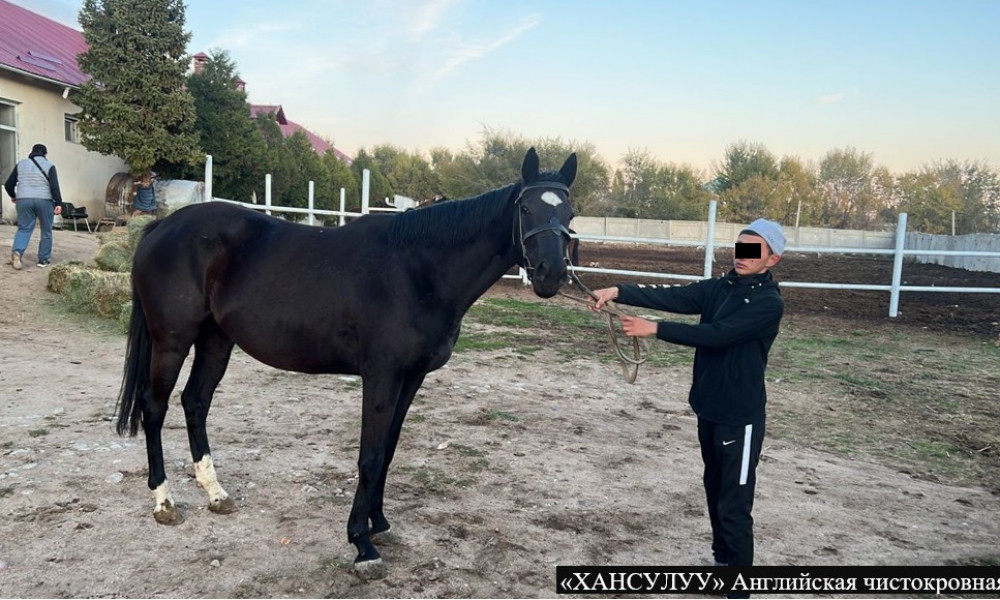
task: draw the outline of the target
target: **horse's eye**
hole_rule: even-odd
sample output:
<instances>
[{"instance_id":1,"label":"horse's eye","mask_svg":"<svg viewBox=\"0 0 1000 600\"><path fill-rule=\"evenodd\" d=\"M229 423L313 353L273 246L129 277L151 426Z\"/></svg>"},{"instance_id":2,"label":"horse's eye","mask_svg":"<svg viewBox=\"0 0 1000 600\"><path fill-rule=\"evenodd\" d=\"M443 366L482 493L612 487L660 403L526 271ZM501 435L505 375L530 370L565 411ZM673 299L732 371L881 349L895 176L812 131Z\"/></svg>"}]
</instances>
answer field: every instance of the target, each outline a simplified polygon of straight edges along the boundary
<instances>
[{"instance_id":1,"label":"horse's eye","mask_svg":"<svg viewBox=\"0 0 1000 600\"><path fill-rule=\"evenodd\" d=\"M530 214L531 211L530 210L526 205L521 205L521 210L522 214Z\"/></svg>"}]
</instances>

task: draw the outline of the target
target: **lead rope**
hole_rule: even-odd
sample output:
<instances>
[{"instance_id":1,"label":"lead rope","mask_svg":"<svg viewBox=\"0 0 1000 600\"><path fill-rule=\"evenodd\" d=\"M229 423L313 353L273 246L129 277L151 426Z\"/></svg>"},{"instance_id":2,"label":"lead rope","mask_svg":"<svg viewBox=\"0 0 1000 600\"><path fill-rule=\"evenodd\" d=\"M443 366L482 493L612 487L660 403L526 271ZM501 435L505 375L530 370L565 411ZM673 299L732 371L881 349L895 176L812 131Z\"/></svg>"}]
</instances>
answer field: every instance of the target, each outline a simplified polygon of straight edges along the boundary
<instances>
[{"instance_id":1,"label":"lead rope","mask_svg":"<svg viewBox=\"0 0 1000 600\"><path fill-rule=\"evenodd\" d=\"M606 315L610 342L619 360L626 383L633 384L637 378L639 366L647 361L647 357L642 355L640 347L640 341L638 337L632 337L632 357L627 356L619 342L616 329L614 325L614 317L629 316L610 301L600 310ZM567 257L567 268L572 284L594 301L598 300L597 295L583 283L576 274L572 264ZM589 300L561 292L559 294L572 300L586 304L592 304Z\"/></svg>"}]
</instances>

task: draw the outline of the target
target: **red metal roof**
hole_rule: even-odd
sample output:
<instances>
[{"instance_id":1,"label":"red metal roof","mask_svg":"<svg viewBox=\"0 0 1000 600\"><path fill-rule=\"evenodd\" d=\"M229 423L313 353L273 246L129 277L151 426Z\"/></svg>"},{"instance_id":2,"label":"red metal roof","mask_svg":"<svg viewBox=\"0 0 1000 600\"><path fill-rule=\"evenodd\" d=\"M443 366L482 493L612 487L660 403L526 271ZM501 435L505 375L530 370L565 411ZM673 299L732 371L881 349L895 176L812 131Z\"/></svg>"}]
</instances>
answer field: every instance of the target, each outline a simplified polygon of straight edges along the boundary
<instances>
[{"instance_id":1,"label":"red metal roof","mask_svg":"<svg viewBox=\"0 0 1000 600\"><path fill-rule=\"evenodd\" d=\"M89 76L81 72L76 60L77 55L85 51L87 47L82 32L61 24L4 0L0 0L0 68L19 72L58 83L76 87L88 80Z\"/></svg>"},{"instance_id":2,"label":"red metal roof","mask_svg":"<svg viewBox=\"0 0 1000 600\"><path fill-rule=\"evenodd\" d=\"M289 120L285 116L281 105L250 105L251 116L255 118L261 115L273 113L283 136L287 138L296 132L302 132L309 141L316 153L322 155L329 149L333 149L335 155L340 161L350 165L353 159L329 143L299 124Z\"/></svg>"},{"instance_id":3,"label":"red metal roof","mask_svg":"<svg viewBox=\"0 0 1000 600\"><path fill-rule=\"evenodd\" d=\"M90 78L81 72L76 60L77 55L86 51L87 46L82 32L61 24L4 0L0 0L0 68L25 74L61 84L77 87ZM286 119L281 105L251 105L251 116L271 112L275 113L282 135L287 137L299 130L305 135L316 152L321 155L332 147L337 158L347 164L353 162L350 157L304 127ZM198 53L195 58L209 58L203 53Z\"/></svg>"}]
</instances>

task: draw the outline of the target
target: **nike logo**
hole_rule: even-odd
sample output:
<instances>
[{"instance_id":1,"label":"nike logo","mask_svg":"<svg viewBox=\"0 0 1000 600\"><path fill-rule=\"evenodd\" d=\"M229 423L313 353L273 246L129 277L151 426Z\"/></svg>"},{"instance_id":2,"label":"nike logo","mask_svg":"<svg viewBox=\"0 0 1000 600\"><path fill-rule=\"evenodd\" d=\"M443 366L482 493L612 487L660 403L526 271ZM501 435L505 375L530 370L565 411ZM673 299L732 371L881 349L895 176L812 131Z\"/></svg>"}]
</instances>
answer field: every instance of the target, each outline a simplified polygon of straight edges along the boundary
<instances>
[{"instance_id":1,"label":"nike logo","mask_svg":"<svg viewBox=\"0 0 1000 600\"><path fill-rule=\"evenodd\" d=\"M722 444L723 446L727 446L736 442L738 440L731 440L729 441L723 441Z\"/></svg>"}]
</instances>

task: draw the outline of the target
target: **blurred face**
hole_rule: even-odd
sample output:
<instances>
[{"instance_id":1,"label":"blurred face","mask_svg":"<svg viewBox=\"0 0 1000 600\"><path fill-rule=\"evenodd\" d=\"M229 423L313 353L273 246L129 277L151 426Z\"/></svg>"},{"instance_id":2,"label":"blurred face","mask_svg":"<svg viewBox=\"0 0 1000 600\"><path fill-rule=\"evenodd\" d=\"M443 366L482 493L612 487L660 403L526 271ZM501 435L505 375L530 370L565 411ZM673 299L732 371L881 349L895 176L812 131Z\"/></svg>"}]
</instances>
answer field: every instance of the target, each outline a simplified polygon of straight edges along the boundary
<instances>
[{"instance_id":1,"label":"blurred face","mask_svg":"<svg viewBox=\"0 0 1000 600\"><path fill-rule=\"evenodd\" d=\"M770 250L765 240L761 237L743 232L737 239L737 243L750 245L741 247L744 250L750 250L746 254L757 258L735 258L736 252L734 252L734 259L733 263L736 273L741 276L761 274L765 272L779 262L780 256L771 254ZM754 247L759 245L759 251Z\"/></svg>"}]
</instances>

